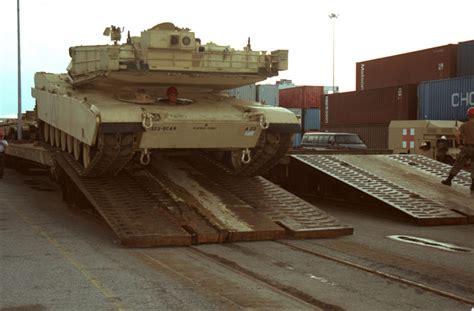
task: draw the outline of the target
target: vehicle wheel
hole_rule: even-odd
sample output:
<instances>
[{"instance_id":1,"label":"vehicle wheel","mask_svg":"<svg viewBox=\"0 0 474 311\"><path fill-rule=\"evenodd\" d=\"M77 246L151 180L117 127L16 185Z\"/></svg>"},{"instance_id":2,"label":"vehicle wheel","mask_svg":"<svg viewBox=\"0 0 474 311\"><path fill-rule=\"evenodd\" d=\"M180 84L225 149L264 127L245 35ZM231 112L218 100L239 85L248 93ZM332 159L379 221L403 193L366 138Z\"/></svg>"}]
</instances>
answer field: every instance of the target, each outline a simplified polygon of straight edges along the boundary
<instances>
[{"instance_id":1,"label":"vehicle wheel","mask_svg":"<svg viewBox=\"0 0 474 311\"><path fill-rule=\"evenodd\" d=\"M77 162L78 161L80 160L81 152L81 142L79 140L75 139L74 138L73 151L74 158Z\"/></svg>"},{"instance_id":2,"label":"vehicle wheel","mask_svg":"<svg viewBox=\"0 0 474 311\"><path fill-rule=\"evenodd\" d=\"M49 142L52 147L54 147L55 143L55 129L54 127L50 125L49 128Z\"/></svg>"},{"instance_id":3,"label":"vehicle wheel","mask_svg":"<svg viewBox=\"0 0 474 311\"><path fill-rule=\"evenodd\" d=\"M49 124L48 124L44 122L43 123L43 138L46 143L50 142L49 141L49 133L50 129L48 128L50 128Z\"/></svg>"},{"instance_id":4,"label":"vehicle wheel","mask_svg":"<svg viewBox=\"0 0 474 311\"><path fill-rule=\"evenodd\" d=\"M54 145L57 147L61 147L61 131L57 128L55 128L54 131Z\"/></svg>"},{"instance_id":5,"label":"vehicle wheel","mask_svg":"<svg viewBox=\"0 0 474 311\"><path fill-rule=\"evenodd\" d=\"M72 154L73 152L74 139L71 135L67 135L67 151Z\"/></svg>"},{"instance_id":6,"label":"vehicle wheel","mask_svg":"<svg viewBox=\"0 0 474 311\"><path fill-rule=\"evenodd\" d=\"M90 146L84 143L83 144L83 155L82 153L83 159L83 164L84 168L87 168L90 164Z\"/></svg>"},{"instance_id":7,"label":"vehicle wheel","mask_svg":"<svg viewBox=\"0 0 474 311\"><path fill-rule=\"evenodd\" d=\"M67 147L67 136L68 136L65 132L61 131L60 136L61 136L60 143L62 151L66 151Z\"/></svg>"}]
</instances>

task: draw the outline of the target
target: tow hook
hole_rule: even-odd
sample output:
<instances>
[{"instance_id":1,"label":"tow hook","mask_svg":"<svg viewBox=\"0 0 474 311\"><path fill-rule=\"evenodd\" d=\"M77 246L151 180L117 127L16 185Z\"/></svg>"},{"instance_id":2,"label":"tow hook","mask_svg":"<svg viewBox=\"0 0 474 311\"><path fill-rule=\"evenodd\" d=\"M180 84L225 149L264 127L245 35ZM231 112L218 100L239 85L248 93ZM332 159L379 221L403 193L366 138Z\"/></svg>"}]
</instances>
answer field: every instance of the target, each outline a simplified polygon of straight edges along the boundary
<instances>
[{"instance_id":1,"label":"tow hook","mask_svg":"<svg viewBox=\"0 0 474 311\"><path fill-rule=\"evenodd\" d=\"M147 166L151 161L151 152L146 148L142 150L140 158L140 162L143 166Z\"/></svg>"},{"instance_id":2,"label":"tow hook","mask_svg":"<svg viewBox=\"0 0 474 311\"><path fill-rule=\"evenodd\" d=\"M142 126L146 129L150 129L153 125L153 115L149 113L143 112L142 115Z\"/></svg>"},{"instance_id":3,"label":"tow hook","mask_svg":"<svg viewBox=\"0 0 474 311\"><path fill-rule=\"evenodd\" d=\"M242 151L242 155L241 159L242 163L247 164L251 162L251 155L250 150L251 149L247 148L243 150Z\"/></svg>"}]
</instances>

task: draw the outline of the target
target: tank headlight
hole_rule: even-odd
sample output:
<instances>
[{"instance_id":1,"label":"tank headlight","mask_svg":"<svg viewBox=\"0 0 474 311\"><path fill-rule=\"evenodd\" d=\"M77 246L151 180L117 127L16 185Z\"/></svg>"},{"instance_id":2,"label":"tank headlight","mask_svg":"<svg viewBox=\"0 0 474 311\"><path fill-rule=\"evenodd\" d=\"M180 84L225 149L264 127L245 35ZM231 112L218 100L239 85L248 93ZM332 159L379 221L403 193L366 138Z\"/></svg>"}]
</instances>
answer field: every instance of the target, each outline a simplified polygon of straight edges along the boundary
<instances>
[{"instance_id":1,"label":"tank headlight","mask_svg":"<svg viewBox=\"0 0 474 311\"><path fill-rule=\"evenodd\" d=\"M186 36L182 38L182 44L186 46L187 46L191 43L191 39L188 37Z\"/></svg>"}]
</instances>

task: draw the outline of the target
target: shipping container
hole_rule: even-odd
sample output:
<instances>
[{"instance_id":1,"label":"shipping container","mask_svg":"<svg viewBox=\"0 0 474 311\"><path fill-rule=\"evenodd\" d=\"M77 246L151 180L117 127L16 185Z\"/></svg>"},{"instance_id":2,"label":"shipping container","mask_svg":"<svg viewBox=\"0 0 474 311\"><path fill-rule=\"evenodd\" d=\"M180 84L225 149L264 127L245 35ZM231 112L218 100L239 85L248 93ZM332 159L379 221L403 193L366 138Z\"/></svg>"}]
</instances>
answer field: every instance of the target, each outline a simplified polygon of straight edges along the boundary
<instances>
[{"instance_id":1,"label":"shipping container","mask_svg":"<svg viewBox=\"0 0 474 311\"><path fill-rule=\"evenodd\" d=\"M384 124L363 125L345 126L337 126L324 128L324 131L330 132L343 133L354 133L358 134L365 143L369 149L388 149L388 138L389 122Z\"/></svg>"},{"instance_id":2,"label":"shipping container","mask_svg":"<svg viewBox=\"0 0 474 311\"><path fill-rule=\"evenodd\" d=\"M301 144L302 135L301 133L297 133L293 135L293 142L292 147L295 148L299 147L300 143Z\"/></svg>"},{"instance_id":3,"label":"shipping container","mask_svg":"<svg viewBox=\"0 0 474 311\"><path fill-rule=\"evenodd\" d=\"M474 40L470 40L472 41L461 42L458 44L457 55L457 77L469 76L474 75Z\"/></svg>"},{"instance_id":4,"label":"shipping container","mask_svg":"<svg viewBox=\"0 0 474 311\"><path fill-rule=\"evenodd\" d=\"M451 44L442 46L393 56L371 60L356 63L356 90L364 90L409 84L417 84L422 81L452 78L456 77L457 65L457 45Z\"/></svg>"},{"instance_id":5,"label":"shipping container","mask_svg":"<svg viewBox=\"0 0 474 311\"><path fill-rule=\"evenodd\" d=\"M329 94L338 93L339 91L339 86L324 86L323 89L324 94Z\"/></svg>"},{"instance_id":6,"label":"shipping container","mask_svg":"<svg viewBox=\"0 0 474 311\"><path fill-rule=\"evenodd\" d=\"M282 80L276 81L276 85L277 85L279 89L283 89L288 88L295 87L295 84L291 81L293 80L285 79L280 79Z\"/></svg>"},{"instance_id":7,"label":"shipping container","mask_svg":"<svg viewBox=\"0 0 474 311\"><path fill-rule=\"evenodd\" d=\"M463 77L453 79L430 81L426 81L419 84L418 89L418 120L467 120L466 112L468 108L474 106L474 74L473 76Z\"/></svg>"},{"instance_id":8,"label":"shipping container","mask_svg":"<svg viewBox=\"0 0 474 311\"><path fill-rule=\"evenodd\" d=\"M279 106L279 90L277 85L257 85L257 100L261 103L273 106Z\"/></svg>"},{"instance_id":9,"label":"shipping container","mask_svg":"<svg viewBox=\"0 0 474 311\"><path fill-rule=\"evenodd\" d=\"M299 86L297 87L280 89L279 94L279 104L281 107L292 108L320 108L321 100L321 95L324 94L324 90L323 86Z\"/></svg>"},{"instance_id":10,"label":"shipping container","mask_svg":"<svg viewBox=\"0 0 474 311\"><path fill-rule=\"evenodd\" d=\"M257 100L256 91L256 85L254 84L249 84L251 85L247 85L237 88L228 90L227 93L228 91L229 96L231 96L244 100L252 101L256 101Z\"/></svg>"},{"instance_id":11,"label":"shipping container","mask_svg":"<svg viewBox=\"0 0 474 311\"><path fill-rule=\"evenodd\" d=\"M302 113L303 117L302 116L303 121L302 123L304 126L302 130L304 131L313 130L319 130L320 128L320 109L318 108L307 108L309 109L304 109Z\"/></svg>"},{"instance_id":12,"label":"shipping container","mask_svg":"<svg viewBox=\"0 0 474 311\"><path fill-rule=\"evenodd\" d=\"M324 102L321 109L321 128L349 125L360 125L381 124L388 123L392 120L412 120L416 119L417 113L417 85L405 85L403 86L392 87L370 90L324 95Z\"/></svg>"}]
</instances>

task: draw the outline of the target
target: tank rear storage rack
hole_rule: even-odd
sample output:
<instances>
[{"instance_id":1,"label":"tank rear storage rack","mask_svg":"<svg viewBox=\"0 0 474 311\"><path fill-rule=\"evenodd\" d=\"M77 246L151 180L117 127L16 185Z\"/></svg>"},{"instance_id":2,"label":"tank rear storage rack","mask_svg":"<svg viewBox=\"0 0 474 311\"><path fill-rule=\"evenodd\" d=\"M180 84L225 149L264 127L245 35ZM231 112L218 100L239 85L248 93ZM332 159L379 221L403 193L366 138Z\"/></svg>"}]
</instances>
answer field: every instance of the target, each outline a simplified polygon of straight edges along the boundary
<instances>
[{"instance_id":1,"label":"tank rear storage rack","mask_svg":"<svg viewBox=\"0 0 474 311\"><path fill-rule=\"evenodd\" d=\"M123 245L131 247L182 246L194 244L265 240L273 240L285 238L314 238L352 234L354 229L341 223L321 210L282 189L261 177L233 177L207 163L202 159L195 160L191 163L179 158L154 157L152 164L148 169L136 170L124 170L114 177L100 177L88 178L79 176L80 168L70 154L56 153L53 156L58 165L58 177L67 199L71 199L75 189L88 200L114 231Z\"/></svg>"},{"instance_id":2,"label":"tank rear storage rack","mask_svg":"<svg viewBox=\"0 0 474 311\"><path fill-rule=\"evenodd\" d=\"M352 202L359 200L359 204L371 204L375 202L380 205L394 209L422 225L444 225L474 223L474 200L465 184L458 188L454 187L450 189L440 183L441 178L447 171L446 165L431 160L422 156L415 156L409 157L389 155L304 155L290 155L289 171L293 169L300 188L294 191L312 195L327 196ZM465 181L465 174L461 174L458 180ZM334 180L332 185L329 180Z\"/></svg>"}]
</instances>

